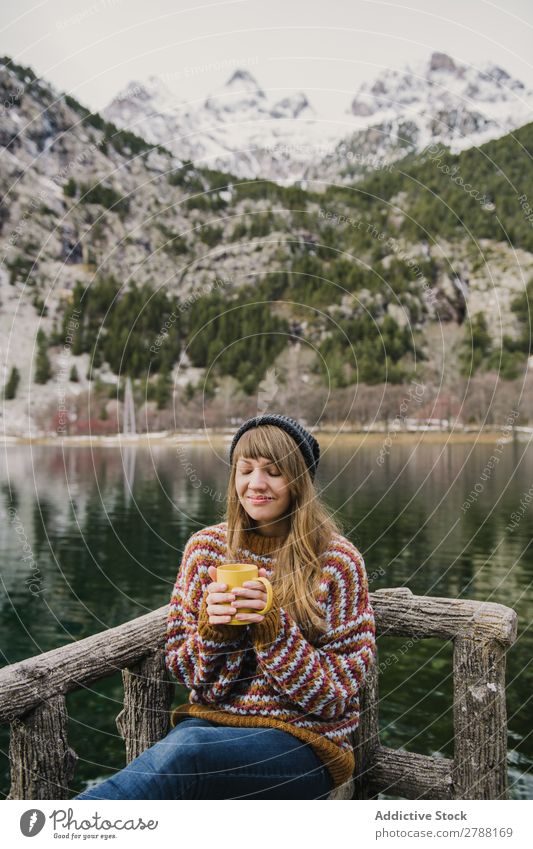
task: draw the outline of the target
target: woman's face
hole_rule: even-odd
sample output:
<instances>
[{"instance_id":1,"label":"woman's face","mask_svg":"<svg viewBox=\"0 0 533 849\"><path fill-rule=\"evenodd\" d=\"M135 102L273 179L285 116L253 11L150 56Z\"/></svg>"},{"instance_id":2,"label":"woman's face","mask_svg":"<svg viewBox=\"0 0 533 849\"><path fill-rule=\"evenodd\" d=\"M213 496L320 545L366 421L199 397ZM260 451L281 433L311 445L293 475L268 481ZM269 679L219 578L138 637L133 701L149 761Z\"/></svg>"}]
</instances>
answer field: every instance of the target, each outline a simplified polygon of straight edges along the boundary
<instances>
[{"instance_id":1,"label":"woman's face","mask_svg":"<svg viewBox=\"0 0 533 849\"><path fill-rule=\"evenodd\" d=\"M273 535L281 534L288 531L290 520L281 518L288 512L291 500L288 482L281 474L275 464L263 457L256 460L250 458L240 457L237 462L235 482L237 494L240 502L248 514L256 521L259 528Z\"/></svg>"}]
</instances>

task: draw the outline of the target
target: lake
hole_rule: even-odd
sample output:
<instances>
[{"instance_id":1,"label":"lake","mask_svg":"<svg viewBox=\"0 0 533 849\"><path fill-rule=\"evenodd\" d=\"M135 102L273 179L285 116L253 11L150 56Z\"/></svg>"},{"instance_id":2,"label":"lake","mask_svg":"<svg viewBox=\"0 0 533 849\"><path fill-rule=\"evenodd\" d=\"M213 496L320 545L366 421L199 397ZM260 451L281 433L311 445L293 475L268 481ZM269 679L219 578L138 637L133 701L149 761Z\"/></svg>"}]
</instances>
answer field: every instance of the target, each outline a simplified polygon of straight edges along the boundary
<instances>
[{"instance_id":1,"label":"lake","mask_svg":"<svg viewBox=\"0 0 533 849\"><path fill-rule=\"evenodd\" d=\"M218 436L207 442L122 447L35 445L6 445L0 458L0 559L2 579L1 638L2 665L13 663L123 623L168 603L184 545L192 532L223 519L229 440ZM533 449L516 440L497 444L498 435L473 442L394 436L384 452L382 435L319 437L322 454L316 482L329 507L335 510L347 534L364 555L372 592L382 587L407 586L416 594L495 601L517 610L520 636L507 655L509 750L509 777L512 798L533 798L532 763L533 619L533 507L529 493L533 476ZM453 756L451 643L421 639L405 650L406 638L379 639L379 663L390 661L380 679L380 733L382 744L431 755ZM122 706L121 673L68 696L69 742L80 758L72 787L72 797L89 783L125 765L124 747L114 721ZM0 727L2 759L0 791L5 799L9 789L8 730ZM175 705L186 699L186 691L176 686ZM30 582L38 582L39 592L29 592Z\"/></svg>"}]
</instances>

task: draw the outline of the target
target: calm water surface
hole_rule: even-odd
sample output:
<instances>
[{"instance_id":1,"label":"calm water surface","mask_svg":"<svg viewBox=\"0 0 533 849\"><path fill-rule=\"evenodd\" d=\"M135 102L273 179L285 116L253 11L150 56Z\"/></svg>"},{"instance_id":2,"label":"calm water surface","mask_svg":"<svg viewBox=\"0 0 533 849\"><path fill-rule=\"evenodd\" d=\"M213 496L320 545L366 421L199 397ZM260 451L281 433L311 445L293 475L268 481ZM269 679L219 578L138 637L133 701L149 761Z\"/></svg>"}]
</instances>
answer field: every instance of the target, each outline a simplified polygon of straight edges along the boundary
<instances>
[{"instance_id":1,"label":"calm water surface","mask_svg":"<svg viewBox=\"0 0 533 849\"><path fill-rule=\"evenodd\" d=\"M0 645L2 665L10 664L123 623L168 603L184 545L193 531L222 519L227 475L226 453L230 440L156 448L9 446L0 452L0 564L2 579ZM330 508L337 510L347 535L364 554L372 592L382 587L407 586L416 594L496 601L517 610L520 636L507 655L509 746L509 779L513 798L533 798L532 671L533 565L533 505L526 505L517 528L509 529L510 520L533 481L533 449L521 443L506 443L492 473L480 485L482 470L496 448L495 444L393 444L383 466L378 465L379 438L363 441L344 438L324 445L317 484ZM382 744L432 755L453 756L451 643L423 639L406 649L406 638L379 639L380 662L389 664L380 678L380 731ZM71 794L125 765L123 744L114 722L122 706L121 673L68 696L69 741L79 758ZM9 785L7 728L0 728L2 797L7 796ZM27 584L36 574L31 557L40 571L39 594L32 595ZM186 699L186 691L176 686L175 704ZM471 491L476 493L467 512L460 509Z\"/></svg>"}]
</instances>

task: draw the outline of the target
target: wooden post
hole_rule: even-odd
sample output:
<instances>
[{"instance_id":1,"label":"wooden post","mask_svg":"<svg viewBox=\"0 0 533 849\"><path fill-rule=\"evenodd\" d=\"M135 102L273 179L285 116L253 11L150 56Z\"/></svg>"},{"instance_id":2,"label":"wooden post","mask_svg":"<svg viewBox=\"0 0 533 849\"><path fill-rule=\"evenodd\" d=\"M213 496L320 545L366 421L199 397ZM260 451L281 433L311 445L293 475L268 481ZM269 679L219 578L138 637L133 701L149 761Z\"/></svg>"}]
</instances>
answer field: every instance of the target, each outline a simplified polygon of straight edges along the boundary
<instances>
[{"instance_id":1,"label":"wooden post","mask_svg":"<svg viewBox=\"0 0 533 849\"><path fill-rule=\"evenodd\" d=\"M50 697L47 703L41 704L25 715L12 721L9 750L9 756L11 767L11 786L8 798L24 800L69 799L69 782L73 776L78 755L68 746L67 735L67 725L68 719L65 696L58 694Z\"/></svg>"},{"instance_id":2,"label":"wooden post","mask_svg":"<svg viewBox=\"0 0 533 849\"><path fill-rule=\"evenodd\" d=\"M375 759L375 753L379 743L378 708L378 657L376 649L375 660L369 669L365 678L364 686L361 691L360 710L360 723L354 737L355 772L354 777L354 791L351 798L358 799L374 798L369 787L369 771Z\"/></svg>"},{"instance_id":3,"label":"wooden post","mask_svg":"<svg viewBox=\"0 0 533 849\"><path fill-rule=\"evenodd\" d=\"M116 718L116 725L125 742L126 760L128 764L144 751L164 737L170 729L170 709L174 686L169 680L164 661L164 649L158 649L122 672L124 687L124 707Z\"/></svg>"},{"instance_id":4,"label":"wooden post","mask_svg":"<svg viewBox=\"0 0 533 849\"><path fill-rule=\"evenodd\" d=\"M360 691L359 706L360 710L359 725L352 737L355 761L355 771L353 776L348 782L334 789L327 799L334 800L359 799L373 798L369 793L368 772L374 760L376 750L379 744L378 715L378 678L377 649L375 658L366 675Z\"/></svg>"},{"instance_id":5,"label":"wooden post","mask_svg":"<svg viewBox=\"0 0 533 849\"><path fill-rule=\"evenodd\" d=\"M479 640L459 635L454 642L454 750L453 781L455 798L468 799L489 799L494 800L507 798L507 727L505 681L505 648L497 640Z\"/></svg>"}]
</instances>

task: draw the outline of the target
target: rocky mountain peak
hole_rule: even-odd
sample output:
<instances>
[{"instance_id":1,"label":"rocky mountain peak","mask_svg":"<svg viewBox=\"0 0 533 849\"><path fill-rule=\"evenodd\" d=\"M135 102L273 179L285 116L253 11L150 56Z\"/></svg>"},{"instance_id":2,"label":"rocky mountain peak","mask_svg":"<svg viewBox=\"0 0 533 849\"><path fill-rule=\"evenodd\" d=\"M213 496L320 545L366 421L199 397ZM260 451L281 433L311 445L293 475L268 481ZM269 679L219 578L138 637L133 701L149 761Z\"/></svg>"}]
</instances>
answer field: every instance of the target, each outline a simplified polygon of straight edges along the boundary
<instances>
[{"instance_id":1,"label":"rocky mountain peak","mask_svg":"<svg viewBox=\"0 0 533 849\"><path fill-rule=\"evenodd\" d=\"M429 61L429 66L428 68L430 72L441 71L456 72L458 68L451 56L445 52L434 51L431 55Z\"/></svg>"},{"instance_id":2,"label":"rocky mountain peak","mask_svg":"<svg viewBox=\"0 0 533 849\"><path fill-rule=\"evenodd\" d=\"M262 110L266 102L266 96L256 80L250 72L244 69L237 69L223 86L216 92L208 97L205 102L205 109L213 112L221 118L237 111Z\"/></svg>"},{"instance_id":3,"label":"rocky mountain peak","mask_svg":"<svg viewBox=\"0 0 533 849\"><path fill-rule=\"evenodd\" d=\"M151 108L155 110L164 110L172 107L177 103L177 98L163 80L155 75L150 75L145 82L133 80L126 85L112 100L107 109L122 108L127 104L130 108L134 106L139 110Z\"/></svg>"},{"instance_id":4,"label":"rocky mountain peak","mask_svg":"<svg viewBox=\"0 0 533 849\"><path fill-rule=\"evenodd\" d=\"M252 74L247 69L237 69L227 81L224 88L228 90L238 91L244 93L248 93L261 98L265 98L265 94L261 88L258 82Z\"/></svg>"},{"instance_id":5,"label":"rocky mountain peak","mask_svg":"<svg viewBox=\"0 0 533 849\"><path fill-rule=\"evenodd\" d=\"M275 103L271 110L272 117L281 118L296 118L303 114L306 110L311 118L315 113L306 95L302 92L298 92L293 95L285 97Z\"/></svg>"}]
</instances>

